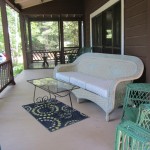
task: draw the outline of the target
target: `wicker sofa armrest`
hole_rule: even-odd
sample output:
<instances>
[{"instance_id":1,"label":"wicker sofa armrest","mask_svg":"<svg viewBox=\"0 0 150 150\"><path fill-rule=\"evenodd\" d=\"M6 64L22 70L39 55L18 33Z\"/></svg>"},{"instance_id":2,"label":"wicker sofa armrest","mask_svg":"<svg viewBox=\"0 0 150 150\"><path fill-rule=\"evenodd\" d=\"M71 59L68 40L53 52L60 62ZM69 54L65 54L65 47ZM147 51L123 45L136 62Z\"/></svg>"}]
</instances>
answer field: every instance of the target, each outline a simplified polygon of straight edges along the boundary
<instances>
[{"instance_id":1,"label":"wicker sofa armrest","mask_svg":"<svg viewBox=\"0 0 150 150\"><path fill-rule=\"evenodd\" d=\"M114 79L109 88L109 92L108 105L110 112L115 108L122 105L123 103L122 99L124 99L125 93L126 85L132 82L133 81L128 80L130 81L127 80L126 82L126 80Z\"/></svg>"}]
</instances>

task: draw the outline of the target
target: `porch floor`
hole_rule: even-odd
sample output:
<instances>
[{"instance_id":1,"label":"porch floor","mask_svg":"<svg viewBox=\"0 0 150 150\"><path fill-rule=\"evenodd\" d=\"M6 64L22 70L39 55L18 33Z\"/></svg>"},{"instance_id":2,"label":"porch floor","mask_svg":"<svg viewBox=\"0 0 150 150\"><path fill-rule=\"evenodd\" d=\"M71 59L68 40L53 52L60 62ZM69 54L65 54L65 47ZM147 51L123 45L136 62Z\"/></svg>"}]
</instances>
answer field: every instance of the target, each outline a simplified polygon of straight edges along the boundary
<instances>
[{"instance_id":1,"label":"porch floor","mask_svg":"<svg viewBox=\"0 0 150 150\"><path fill-rule=\"evenodd\" d=\"M32 103L34 87L30 84L25 81L31 79L47 77L52 77L53 69L37 69L35 70L25 70L15 78L16 84L15 86L11 85L6 88L0 95L0 144L2 150L60 150L58 149L65 150L112 150L114 147L115 135L115 131L116 125L120 122L120 118L122 113L122 109L120 108L116 109L111 115L111 121L106 123L105 118L105 114L103 110L95 104L89 101L82 103L78 104L74 95L72 95L72 100L74 108L85 114L89 116L89 118L76 123L53 132L50 132L42 125L29 114L22 106L27 104ZM61 101L66 104L70 105L69 97L57 98ZM38 90L36 96L46 95L47 93L40 89L36 89Z\"/></svg>"}]
</instances>

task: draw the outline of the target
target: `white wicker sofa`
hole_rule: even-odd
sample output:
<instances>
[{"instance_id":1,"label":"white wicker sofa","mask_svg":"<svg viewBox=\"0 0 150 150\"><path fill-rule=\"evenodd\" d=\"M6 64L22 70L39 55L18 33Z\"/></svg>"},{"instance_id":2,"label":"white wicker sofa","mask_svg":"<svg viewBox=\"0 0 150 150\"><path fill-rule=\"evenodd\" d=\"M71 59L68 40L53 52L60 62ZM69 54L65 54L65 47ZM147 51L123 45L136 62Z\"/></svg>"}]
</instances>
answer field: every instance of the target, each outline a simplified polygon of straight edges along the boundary
<instances>
[{"instance_id":1,"label":"white wicker sofa","mask_svg":"<svg viewBox=\"0 0 150 150\"><path fill-rule=\"evenodd\" d=\"M142 61L138 58L134 56L122 55L109 54L95 53L86 53L77 58L73 63L67 64L61 64L55 67L54 70L54 78L79 86L80 88L72 91L77 98L77 101L80 102L85 100L89 100L95 103L101 107L106 113L106 121L109 121L109 116L112 111L117 107L122 104L125 92L126 85L134 80L139 78L142 75L144 67Z\"/></svg>"}]
</instances>

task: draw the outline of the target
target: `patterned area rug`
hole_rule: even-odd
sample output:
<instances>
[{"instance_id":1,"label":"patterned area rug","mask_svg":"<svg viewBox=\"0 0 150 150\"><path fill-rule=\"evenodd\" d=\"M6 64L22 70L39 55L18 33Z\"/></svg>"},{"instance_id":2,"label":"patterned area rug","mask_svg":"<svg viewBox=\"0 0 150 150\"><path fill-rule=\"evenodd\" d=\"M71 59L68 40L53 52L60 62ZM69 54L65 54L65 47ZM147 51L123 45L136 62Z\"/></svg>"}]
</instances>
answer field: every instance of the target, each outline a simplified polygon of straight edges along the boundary
<instances>
[{"instance_id":1,"label":"patterned area rug","mask_svg":"<svg viewBox=\"0 0 150 150\"><path fill-rule=\"evenodd\" d=\"M39 104L34 103L26 105L23 105L23 109L24 108L37 120L43 125L50 131L52 132L56 130L67 126L80 121L89 117L86 115L74 109L73 109L67 105L59 101L54 99L50 99L49 102L41 103L37 103Z\"/></svg>"}]
</instances>

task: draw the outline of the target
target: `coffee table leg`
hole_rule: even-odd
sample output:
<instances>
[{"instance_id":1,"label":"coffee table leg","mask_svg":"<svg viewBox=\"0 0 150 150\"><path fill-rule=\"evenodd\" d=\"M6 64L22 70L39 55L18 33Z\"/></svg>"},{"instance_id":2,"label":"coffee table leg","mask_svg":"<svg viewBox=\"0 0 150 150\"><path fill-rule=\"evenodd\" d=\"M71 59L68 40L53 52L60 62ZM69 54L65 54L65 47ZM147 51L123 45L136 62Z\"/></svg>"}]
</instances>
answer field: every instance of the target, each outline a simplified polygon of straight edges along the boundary
<instances>
[{"instance_id":1,"label":"coffee table leg","mask_svg":"<svg viewBox=\"0 0 150 150\"><path fill-rule=\"evenodd\" d=\"M71 96L69 91L69 95L68 93L69 97L71 106L72 112L71 111L73 119L75 119L76 116L74 116L73 105L72 106L72 101Z\"/></svg>"},{"instance_id":2,"label":"coffee table leg","mask_svg":"<svg viewBox=\"0 0 150 150\"><path fill-rule=\"evenodd\" d=\"M35 97L36 87L35 85L34 92L33 101L35 104Z\"/></svg>"},{"instance_id":3,"label":"coffee table leg","mask_svg":"<svg viewBox=\"0 0 150 150\"><path fill-rule=\"evenodd\" d=\"M49 92L50 100L51 98L51 93Z\"/></svg>"},{"instance_id":4,"label":"coffee table leg","mask_svg":"<svg viewBox=\"0 0 150 150\"><path fill-rule=\"evenodd\" d=\"M73 109L72 102L70 94L70 91L69 93L69 97L72 110Z\"/></svg>"}]
</instances>

